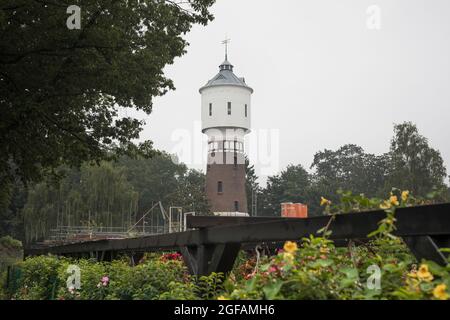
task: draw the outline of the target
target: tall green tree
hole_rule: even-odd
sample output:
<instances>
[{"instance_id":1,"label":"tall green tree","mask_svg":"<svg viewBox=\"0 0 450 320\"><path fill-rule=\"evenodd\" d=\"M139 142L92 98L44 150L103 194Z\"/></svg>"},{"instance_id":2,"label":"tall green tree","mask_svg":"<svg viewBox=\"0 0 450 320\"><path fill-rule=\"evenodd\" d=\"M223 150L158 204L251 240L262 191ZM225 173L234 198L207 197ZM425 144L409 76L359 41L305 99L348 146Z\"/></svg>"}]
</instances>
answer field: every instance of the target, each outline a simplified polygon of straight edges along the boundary
<instances>
[{"instance_id":1,"label":"tall green tree","mask_svg":"<svg viewBox=\"0 0 450 320\"><path fill-rule=\"evenodd\" d=\"M300 165L290 165L279 174L274 176L268 177L267 186L263 191L262 198L264 207L263 214L265 216L279 216L281 213L281 202L294 202L307 203L308 199L308 194L311 181L311 178L307 171Z\"/></svg>"},{"instance_id":2,"label":"tall green tree","mask_svg":"<svg viewBox=\"0 0 450 320\"><path fill-rule=\"evenodd\" d=\"M347 144L334 151L325 149L324 151L320 151L315 154L311 168L315 170L314 175L315 193L320 192L320 196L324 196L332 200L337 200L337 195L336 191L339 189L346 190L351 190L355 193L363 193L368 196L377 196L385 185L388 160L386 155L377 156L372 154L368 154L359 146L351 144Z\"/></svg>"},{"instance_id":3,"label":"tall green tree","mask_svg":"<svg viewBox=\"0 0 450 320\"><path fill-rule=\"evenodd\" d=\"M28 242L49 237L51 229L61 226L110 227L126 227L133 223L136 219L138 199L138 194L127 180L124 169L107 162L102 162L99 166L86 164L79 169L64 169L64 178L56 183L41 182L29 189L27 200L22 212L24 217L26 241Z\"/></svg>"},{"instance_id":4,"label":"tall green tree","mask_svg":"<svg viewBox=\"0 0 450 320\"><path fill-rule=\"evenodd\" d=\"M0 174L1 186L12 180L14 173L24 181L39 181L44 175L53 173L60 165L79 166L85 161L106 159L113 154L134 153L151 154L151 142L147 141L137 145L132 142L142 129L143 122L133 117L118 117L118 107L137 109L148 114L152 111L152 99L174 89L173 82L164 75L163 68L185 53L185 49L188 44L182 37L196 24L206 25L213 18L208 9L215 0L166 1L140 0L119 1L115 0L75 0L68 3L51 0L30 1L26 0L5 0L0 3L0 107L2 114L0 118ZM70 29L65 25L69 15L66 11L69 5L78 5L81 9L81 29Z\"/></svg>"},{"instance_id":5,"label":"tall green tree","mask_svg":"<svg viewBox=\"0 0 450 320\"><path fill-rule=\"evenodd\" d=\"M139 191L139 212L144 213L153 206L156 202L161 201L166 209L170 206L190 207L189 211L196 211L196 213L208 213L208 209L206 197L204 190L205 182L205 177L203 173L195 170L188 170L185 164L174 161L173 157L167 153L161 151L161 153L149 159L141 157L136 158L124 157L120 159L119 165L123 167L126 173L128 180L135 190Z\"/></svg>"},{"instance_id":6,"label":"tall green tree","mask_svg":"<svg viewBox=\"0 0 450 320\"><path fill-rule=\"evenodd\" d=\"M130 183L139 193L139 212L143 213L150 209L154 203L161 201L165 204L169 202L174 205L178 205L170 200L174 200L178 191L178 179L186 173L187 167L183 164L178 164L174 162L169 154L163 152L149 159L141 157L136 158L122 157L118 164L125 169L127 179Z\"/></svg>"},{"instance_id":7,"label":"tall green tree","mask_svg":"<svg viewBox=\"0 0 450 320\"><path fill-rule=\"evenodd\" d=\"M177 205L182 206L184 212L195 212L196 215L210 215L210 207L206 196L205 189L206 179L205 174L197 170L191 169L178 178L178 191L175 200Z\"/></svg>"},{"instance_id":8,"label":"tall green tree","mask_svg":"<svg viewBox=\"0 0 450 320\"><path fill-rule=\"evenodd\" d=\"M394 125L394 135L391 141L389 156L389 169L387 183L387 187L396 187L412 191L416 195L423 196L435 189L446 189L445 182L447 174L440 152L430 146L427 139L419 133L416 125L410 122Z\"/></svg>"},{"instance_id":9,"label":"tall green tree","mask_svg":"<svg viewBox=\"0 0 450 320\"><path fill-rule=\"evenodd\" d=\"M13 236L15 239L24 240L23 220L23 216L21 215L21 211L26 202L27 196L27 189L19 178L15 178L12 183L8 183L5 187L5 192L0 192L0 237L7 235Z\"/></svg>"}]
</instances>

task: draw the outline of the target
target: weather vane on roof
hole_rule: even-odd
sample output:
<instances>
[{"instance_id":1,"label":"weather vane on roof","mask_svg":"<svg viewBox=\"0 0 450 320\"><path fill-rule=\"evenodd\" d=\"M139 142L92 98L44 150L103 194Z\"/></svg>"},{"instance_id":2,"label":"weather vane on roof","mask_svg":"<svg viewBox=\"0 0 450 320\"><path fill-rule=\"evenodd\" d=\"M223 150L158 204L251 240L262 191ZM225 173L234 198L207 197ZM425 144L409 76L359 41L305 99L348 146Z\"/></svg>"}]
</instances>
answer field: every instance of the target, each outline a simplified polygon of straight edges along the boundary
<instances>
[{"instance_id":1,"label":"weather vane on roof","mask_svg":"<svg viewBox=\"0 0 450 320\"><path fill-rule=\"evenodd\" d=\"M222 42L223 45L224 43L225 47L225 60L227 60L227 53L228 43L229 43L231 39L227 38L227 36L225 36L225 38Z\"/></svg>"}]
</instances>

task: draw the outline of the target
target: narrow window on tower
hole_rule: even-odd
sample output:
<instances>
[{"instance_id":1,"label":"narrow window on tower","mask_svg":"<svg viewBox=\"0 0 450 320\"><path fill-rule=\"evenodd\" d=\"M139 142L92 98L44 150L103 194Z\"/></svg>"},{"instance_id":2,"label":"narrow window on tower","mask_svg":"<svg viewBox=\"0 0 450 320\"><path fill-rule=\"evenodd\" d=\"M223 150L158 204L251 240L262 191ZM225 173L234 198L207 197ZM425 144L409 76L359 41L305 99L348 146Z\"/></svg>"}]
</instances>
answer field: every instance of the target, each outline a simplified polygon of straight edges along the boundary
<instances>
[{"instance_id":1,"label":"narrow window on tower","mask_svg":"<svg viewBox=\"0 0 450 320\"><path fill-rule=\"evenodd\" d=\"M222 181L218 181L217 187L217 191L218 193L222 193L223 191L223 185Z\"/></svg>"},{"instance_id":2,"label":"narrow window on tower","mask_svg":"<svg viewBox=\"0 0 450 320\"><path fill-rule=\"evenodd\" d=\"M228 115L231 115L231 102L228 102Z\"/></svg>"},{"instance_id":3,"label":"narrow window on tower","mask_svg":"<svg viewBox=\"0 0 450 320\"><path fill-rule=\"evenodd\" d=\"M238 201L234 201L234 203L235 211L238 212L239 210L239 202Z\"/></svg>"},{"instance_id":4,"label":"narrow window on tower","mask_svg":"<svg viewBox=\"0 0 450 320\"><path fill-rule=\"evenodd\" d=\"M245 117L247 117L247 104L245 104Z\"/></svg>"},{"instance_id":5,"label":"narrow window on tower","mask_svg":"<svg viewBox=\"0 0 450 320\"><path fill-rule=\"evenodd\" d=\"M234 166L236 169L237 165L237 156L235 152L234 157Z\"/></svg>"},{"instance_id":6,"label":"narrow window on tower","mask_svg":"<svg viewBox=\"0 0 450 320\"><path fill-rule=\"evenodd\" d=\"M212 103L209 103L209 116L212 116Z\"/></svg>"}]
</instances>

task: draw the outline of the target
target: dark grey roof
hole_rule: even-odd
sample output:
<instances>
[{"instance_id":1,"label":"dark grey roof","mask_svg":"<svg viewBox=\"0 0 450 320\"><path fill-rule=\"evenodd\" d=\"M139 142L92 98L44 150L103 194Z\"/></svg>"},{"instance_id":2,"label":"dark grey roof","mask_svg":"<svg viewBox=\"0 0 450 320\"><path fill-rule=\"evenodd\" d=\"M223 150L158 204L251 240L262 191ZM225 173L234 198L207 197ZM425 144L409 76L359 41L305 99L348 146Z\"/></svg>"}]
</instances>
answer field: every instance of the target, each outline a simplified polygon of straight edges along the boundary
<instances>
[{"instance_id":1,"label":"dark grey roof","mask_svg":"<svg viewBox=\"0 0 450 320\"><path fill-rule=\"evenodd\" d=\"M199 89L200 93L204 88L215 86L226 85L232 85L241 86L246 88L253 92L253 89L246 84L244 78L240 78L236 76L233 72L233 66L226 58L225 61L219 66L220 72L210 80L204 86Z\"/></svg>"}]
</instances>

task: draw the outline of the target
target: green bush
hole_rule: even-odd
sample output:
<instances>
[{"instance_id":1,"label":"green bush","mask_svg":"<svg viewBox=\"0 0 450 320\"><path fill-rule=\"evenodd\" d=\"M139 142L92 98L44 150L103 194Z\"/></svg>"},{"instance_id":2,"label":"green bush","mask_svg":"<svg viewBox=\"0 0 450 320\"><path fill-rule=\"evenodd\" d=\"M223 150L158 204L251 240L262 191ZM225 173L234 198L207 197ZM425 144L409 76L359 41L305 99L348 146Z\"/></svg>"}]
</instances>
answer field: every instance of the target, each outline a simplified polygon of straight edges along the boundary
<instances>
[{"instance_id":1,"label":"green bush","mask_svg":"<svg viewBox=\"0 0 450 320\"><path fill-rule=\"evenodd\" d=\"M219 298L224 299L443 299L450 299L450 263L443 267L431 261L422 261L419 266L401 239L394 236L396 208L426 203L431 200L414 199L408 192L394 189L388 200L369 199L361 195L354 196L349 192L341 192L342 198L338 205L333 205L326 199L322 198L322 204L327 206L325 211L330 215L330 223L334 220L332 215L380 208L386 210L386 218L380 221L378 229L368 236L374 240L356 247L352 243L346 248L336 248L329 238L331 233L326 226L317 232L323 235L319 237L311 236L302 240L299 248L296 243L287 241L283 250L273 257L265 257L249 272L248 268L240 268L233 270L244 274L232 274L226 281L224 285L225 290ZM380 287L372 287L374 270L380 273Z\"/></svg>"},{"instance_id":2,"label":"green bush","mask_svg":"<svg viewBox=\"0 0 450 320\"><path fill-rule=\"evenodd\" d=\"M65 300L74 299L86 300L117 299L127 300L132 299L196 299L198 290L196 284L187 273L186 269L181 260L162 260L160 255L155 255L133 268L126 259L116 260L110 263L84 259L74 260L52 256L46 256L30 257L16 266L22 271L19 281L19 290L13 294L14 299L61 299ZM80 270L81 287L78 289L67 285L67 280L70 274L66 272L71 264L78 266Z\"/></svg>"},{"instance_id":3,"label":"green bush","mask_svg":"<svg viewBox=\"0 0 450 320\"><path fill-rule=\"evenodd\" d=\"M21 241L15 239L10 236L3 236L5 237L0 237L0 247L8 248L10 249L14 249L20 251L22 250L22 245Z\"/></svg>"},{"instance_id":4,"label":"green bush","mask_svg":"<svg viewBox=\"0 0 450 320\"><path fill-rule=\"evenodd\" d=\"M30 299L34 300L47 299L53 299L55 295L59 283L58 280L58 270L60 266L60 260L51 256L39 256L37 257L29 258L17 265L21 271L21 276L19 280L20 291L15 294L14 298L21 299Z\"/></svg>"},{"instance_id":5,"label":"green bush","mask_svg":"<svg viewBox=\"0 0 450 320\"><path fill-rule=\"evenodd\" d=\"M6 291L7 268L13 265L22 259L23 253L22 243L18 240L14 239L9 236L0 237L0 299L6 299L8 295Z\"/></svg>"}]
</instances>

